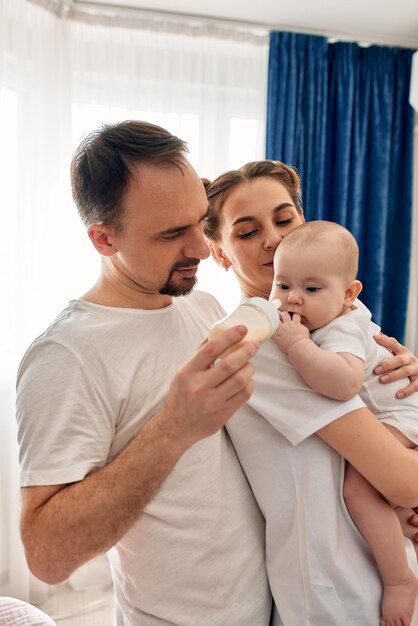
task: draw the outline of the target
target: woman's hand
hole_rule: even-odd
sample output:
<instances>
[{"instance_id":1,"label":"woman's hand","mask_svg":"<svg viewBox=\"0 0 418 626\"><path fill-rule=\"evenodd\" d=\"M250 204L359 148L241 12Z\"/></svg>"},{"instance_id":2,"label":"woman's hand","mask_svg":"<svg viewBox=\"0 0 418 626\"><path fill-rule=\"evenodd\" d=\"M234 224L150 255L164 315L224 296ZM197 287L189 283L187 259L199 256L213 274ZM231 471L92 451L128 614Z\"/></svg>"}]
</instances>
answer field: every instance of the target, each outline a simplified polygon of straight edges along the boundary
<instances>
[{"instance_id":1,"label":"woman's hand","mask_svg":"<svg viewBox=\"0 0 418 626\"><path fill-rule=\"evenodd\" d=\"M394 356L383 361L380 365L375 368L374 373L378 375L380 382L384 384L408 377L410 380L410 384L396 393L396 397L400 399L404 398L418 391L418 360L416 356L394 338L381 333L374 336L375 342L387 348L392 352Z\"/></svg>"}]
</instances>

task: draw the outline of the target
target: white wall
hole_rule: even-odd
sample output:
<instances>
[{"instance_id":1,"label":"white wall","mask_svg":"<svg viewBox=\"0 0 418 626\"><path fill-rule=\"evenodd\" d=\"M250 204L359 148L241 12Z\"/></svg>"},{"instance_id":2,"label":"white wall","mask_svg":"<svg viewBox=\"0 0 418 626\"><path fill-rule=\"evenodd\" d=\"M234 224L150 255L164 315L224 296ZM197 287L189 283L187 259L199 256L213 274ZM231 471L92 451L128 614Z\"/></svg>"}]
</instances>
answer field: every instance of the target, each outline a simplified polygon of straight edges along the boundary
<instances>
[{"instance_id":1,"label":"white wall","mask_svg":"<svg viewBox=\"0 0 418 626\"><path fill-rule=\"evenodd\" d=\"M408 309L406 332L406 345L414 354L418 355L418 111L415 116L414 143L414 174L413 209L412 244L410 271L410 283Z\"/></svg>"}]
</instances>

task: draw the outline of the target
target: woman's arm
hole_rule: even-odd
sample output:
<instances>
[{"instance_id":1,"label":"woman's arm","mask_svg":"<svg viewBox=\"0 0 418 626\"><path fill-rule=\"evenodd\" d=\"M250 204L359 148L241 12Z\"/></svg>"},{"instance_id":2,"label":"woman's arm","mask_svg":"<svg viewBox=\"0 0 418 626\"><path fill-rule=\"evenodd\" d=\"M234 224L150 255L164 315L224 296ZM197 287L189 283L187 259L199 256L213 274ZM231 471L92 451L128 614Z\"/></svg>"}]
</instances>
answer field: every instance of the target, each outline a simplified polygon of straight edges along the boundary
<instances>
[{"instance_id":1,"label":"woman's arm","mask_svg":"<svg viewBox=\"0 0 418 626\"><path fill-rule=\"evenodd\" d=\"M359 358L349 353L337 353L321 348L310 338L308 329L302 324L300 316L296 313L292 317L286 312L281 312L281 323L273 338L277 345L287 356L290 362L296 369L300 375L311 388L321 394L334 399L343 401L352 398L360 389L364 380L364 362Z\"/></svg>"},{"instance_id":2,"label":"woman's arm","mask_svg":"<svg viewBox=\"0 0 418 626\"><path fill-rule=\"evenodd\" d=\"M378 375L381 383L386 384L399 379L410 377L410 384L396 393L396 397L400 399L404 398L418 391L418 360L416 356L394 338L381 333L373 338L378 344L387 348L392 352L394 356L385 360L373 371Z\"/></svg>"},{"instance_id":3,"label":"woman's arm","mask_svg":"<svg viewBox=\"0 0 418 626\"><path fill-rule=\"evenodd\" d=\"M404 447L377 419L367 408L353 411L338 419L315 433L354 466L386 499L400 506L411 508L418 506L418 455L416 451Z\"/></svg>"}]
</instances>

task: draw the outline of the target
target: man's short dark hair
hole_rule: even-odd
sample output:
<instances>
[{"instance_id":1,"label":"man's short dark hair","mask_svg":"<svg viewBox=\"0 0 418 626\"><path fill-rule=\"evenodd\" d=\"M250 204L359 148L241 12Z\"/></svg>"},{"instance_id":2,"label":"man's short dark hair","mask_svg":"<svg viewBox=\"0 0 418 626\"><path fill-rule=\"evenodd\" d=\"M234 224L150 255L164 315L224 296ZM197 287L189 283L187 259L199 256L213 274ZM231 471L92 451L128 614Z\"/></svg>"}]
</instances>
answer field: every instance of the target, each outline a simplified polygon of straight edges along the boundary
<instances>
[{"instance_id":1,"label":"man's short dark hair","mask_svg":"<svg viewBox=\"0 0 418 626\"><path fill-rule=\"evenodd\" d=\"M87 227L94 223L103 223L112 226L117 232L122 229L123 199L132 176L131 169L138 161L164 165L176 165L180 167L187 151L186 143L163 128L143 121L133 121L129 120L120 123L103 125L86 136L74 154L71 165L71 181L73 198L83 222Z\"/></svg>"}]
</instances>

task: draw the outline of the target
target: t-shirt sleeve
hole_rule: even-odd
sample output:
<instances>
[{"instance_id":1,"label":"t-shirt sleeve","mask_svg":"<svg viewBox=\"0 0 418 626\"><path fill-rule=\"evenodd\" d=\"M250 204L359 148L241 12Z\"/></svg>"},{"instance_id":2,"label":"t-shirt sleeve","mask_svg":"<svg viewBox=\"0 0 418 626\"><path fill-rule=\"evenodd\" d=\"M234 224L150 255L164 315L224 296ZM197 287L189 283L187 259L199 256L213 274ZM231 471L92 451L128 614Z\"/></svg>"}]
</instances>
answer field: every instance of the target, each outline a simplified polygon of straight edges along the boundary
<instances>
[{"instance_id":1,"label":"t-shirt sleeve","mask_svg":"<svg viewBox=\"0 0 418 626\"><path fill-rule=\"evenodd\" d=\"M311 333L311 338L320 348L337 353L347 353L353 355L366 362L366 345L368 334L368 326L369 322L366 317L359 312L353 312L335 319L324 327Z\"/></svg>"},{"instance_id":2,"label":"t-shirt sleeve","mask_svg":"<svg viewBox=\"0 0 418 626\"><path fill-rule=\"evenodd\" d=\"M263 344L253 360L255 366L254 383L254 392L247 403L294 445L299 443L330 423L352 411L365 407L364 403L359 396L343 402L326 397L316 392L309 387L272 340Z\"/></svg>"},{"instance_id":3,"label":"t-shirt sleeve","mask_svg":"<svg viewBox=\"0 0 418 626\"><path fill-rule=\"evenodd\" d=\"M18 437L20 449L20 478L22 486L62 484L81 480L88 474L106 464L115 427L114 412L108 403L107 396L93 372L87 372L79 358L65 347L52 341L41 341L33 345L26 354L19 368L17 383L17 409Z\"/></svg>"}]
</instances>

